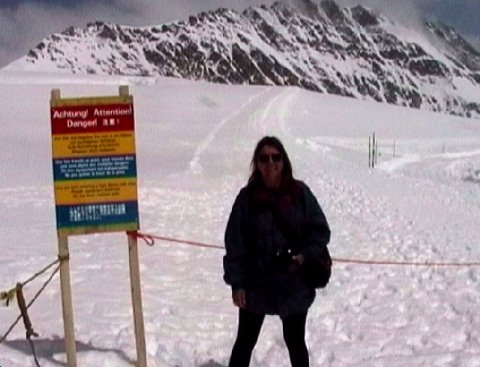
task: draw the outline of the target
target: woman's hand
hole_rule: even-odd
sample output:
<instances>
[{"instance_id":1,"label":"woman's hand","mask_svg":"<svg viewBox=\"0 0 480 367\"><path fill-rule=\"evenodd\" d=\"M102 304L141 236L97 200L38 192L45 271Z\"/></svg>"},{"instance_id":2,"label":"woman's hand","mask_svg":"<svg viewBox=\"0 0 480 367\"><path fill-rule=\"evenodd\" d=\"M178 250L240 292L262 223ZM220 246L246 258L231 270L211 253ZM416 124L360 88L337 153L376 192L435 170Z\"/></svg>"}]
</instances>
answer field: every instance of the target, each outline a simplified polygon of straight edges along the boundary
<instances>
[{"instance_id":1,"label":"woman's hand","mask_svg":"<svg viewBox=\"0 0 480 367\"><path fill-rule=\"evenodd\" d=\"M234 290L232 293L232 297L234 305L240 308L245 308L246 306L246 293L244 289L237 289L239 290Z\"/></svg>"},{"instance_id":2,"label":"woman's hand","mask_svg":"<svg viewBox=\"0 0 480 367\"><path fill-rule=\"evenodd\" d=\"M292 260L296 262L301 266L304 263L305 259L303 255L301 254L293 256L292 255Z\"/></svg>"}]
</instances>

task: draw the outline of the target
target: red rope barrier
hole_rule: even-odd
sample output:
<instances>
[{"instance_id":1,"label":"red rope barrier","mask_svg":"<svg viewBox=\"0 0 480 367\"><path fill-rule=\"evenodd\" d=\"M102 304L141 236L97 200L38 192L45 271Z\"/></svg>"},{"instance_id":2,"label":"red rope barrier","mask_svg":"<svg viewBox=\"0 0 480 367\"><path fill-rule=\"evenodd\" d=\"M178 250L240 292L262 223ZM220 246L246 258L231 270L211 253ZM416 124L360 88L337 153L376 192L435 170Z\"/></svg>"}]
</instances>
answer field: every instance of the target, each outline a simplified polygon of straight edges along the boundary
<instances>
[{"instance_id":1,"label":"red rope barrier","mask_svg":"<svg viewBox=\"0 0 480 367\"><path fill-rule=\"evenodd\" d=\"M128 235L131 235L137 238L143 239L149 246L154 246L154 239L170 242L182 244L189 245L197 247L209 248L218 249L224 249L224 247L216 245L208 244L197 242L166 237L149 234L138 232L127 232Z\"/></svg>"},{"instance_id":2,"label":"red rope barrier","mask_svg":"<svg viewBox=\"0 0 480 367\"><path fill-rule=\"evenodd\" d=\"M336 258L332 258L332 262L343 263L349 263L367 265L388 265L411 266L416 266L439 267L469 267L480 266L480 262L467 262L463 263L457 262L447 262L439 263L427 261L423 262L407 261L393 261L387 260L383 261L379 260L366 260L350 259Z\"/></svg>"},{"instance_id":3,"label":"red rope barrier","mask_svg":"<svg viewBox=\"0 0 480 367\"><path fill-rule=\"evenodd\" d=\"M362 260L356 259L334 258L333 256L332 261L338 263L345 263L365 265L384 265L407 266L416 266L439 267L471 267L480 266L480 262L467 262L463 263L457 262L447 262L439 263L427 261L423 262L407 261L374 260ZM127 234L144 240L149 246L153 246L155 242L155 239L163 241L199 247L225 250L223 246L208 244L192 241L147 234L136 231L129 231Z\"/></svg>"}]
</instances>

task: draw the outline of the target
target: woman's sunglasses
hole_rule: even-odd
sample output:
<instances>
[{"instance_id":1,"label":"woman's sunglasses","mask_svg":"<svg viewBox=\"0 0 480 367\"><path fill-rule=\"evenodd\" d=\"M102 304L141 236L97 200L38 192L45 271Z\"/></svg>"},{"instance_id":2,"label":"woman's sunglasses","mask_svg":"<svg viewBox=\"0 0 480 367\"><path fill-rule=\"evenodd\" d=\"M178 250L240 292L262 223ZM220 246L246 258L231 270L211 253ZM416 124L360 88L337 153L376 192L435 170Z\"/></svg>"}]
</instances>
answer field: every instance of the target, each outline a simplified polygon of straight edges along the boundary
<instances>
[{"instance_id":1,"label":"woman's sunglasses","mask_svg":"<svg viewBox=\"0 0 480 367\"><path fill-rule=\"evenodd\" d=\"M264 164L270 161L274 163L278 163L282 161L282 155L279 153L276 153L272 154L260 154L258 158L258 161L263 164Z\"/></svg>"}]
</instances>

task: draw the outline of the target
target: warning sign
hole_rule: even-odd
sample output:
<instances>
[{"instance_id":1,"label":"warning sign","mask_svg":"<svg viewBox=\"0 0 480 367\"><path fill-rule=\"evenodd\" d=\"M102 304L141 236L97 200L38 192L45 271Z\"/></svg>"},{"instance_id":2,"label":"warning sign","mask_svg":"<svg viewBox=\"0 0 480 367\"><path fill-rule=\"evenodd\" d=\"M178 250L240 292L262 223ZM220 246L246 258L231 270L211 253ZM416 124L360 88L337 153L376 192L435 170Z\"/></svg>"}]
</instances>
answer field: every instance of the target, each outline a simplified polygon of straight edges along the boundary
<instances>
[{"instance_id":1,"label":"warning sign","mask_svg":"<svg viewBox=\"0 0 480 367\"><path fill-rule=\"evenodd\" d=\"M52 99L51 105L52 146L57 222L57 229L67 234L77 234L112 231L135 230L139 228L134 119L133 99L130 95L129 96L110 97L67 99Z\"/></svg>"}]
</instances>

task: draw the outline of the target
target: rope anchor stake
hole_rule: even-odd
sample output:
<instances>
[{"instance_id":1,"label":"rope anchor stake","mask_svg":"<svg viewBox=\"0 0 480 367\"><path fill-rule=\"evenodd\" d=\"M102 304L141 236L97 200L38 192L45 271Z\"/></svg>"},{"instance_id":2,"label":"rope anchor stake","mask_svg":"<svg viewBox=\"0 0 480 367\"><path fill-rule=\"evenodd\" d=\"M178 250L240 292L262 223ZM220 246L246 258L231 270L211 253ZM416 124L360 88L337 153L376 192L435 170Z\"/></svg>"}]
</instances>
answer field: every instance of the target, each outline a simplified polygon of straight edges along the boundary
<instances>
[{"instance_id":1,"label":"rope anchor stake","mask_svg":"<svg viewBox=\"0 0 480 367\"><path fill-rule=\"evenodd\" d=\"M21 314L26 330L26 335L27 339L30 339L32 335L36 337L40 336L34 331L28 314L27 307L23 293L23 286L21 283L17 283L16 288L16 295L18 304Z\"/></svg>"},{"instance_id":2,"label":"rope anchor stake","mask_svg":"<svg viewBox=\"0 0 480 367\"><path fill-rule=\"evenodd\" d=\"M21 283L17 283L16 288L16 293L17 301L25 327L26 331L26 338L30 345L36 366L39 367L40 365L37 358L33 342L31 339L32 336L37 337L40 335L34 331L31 321L28 314L28 308L26 304L24 295L23 294L23 286Z\"/></svg>"}]
</instances>

